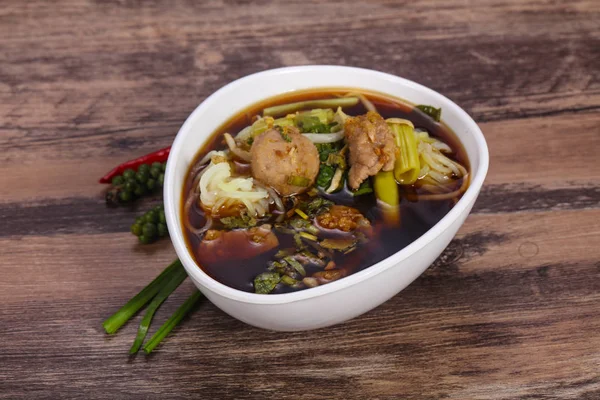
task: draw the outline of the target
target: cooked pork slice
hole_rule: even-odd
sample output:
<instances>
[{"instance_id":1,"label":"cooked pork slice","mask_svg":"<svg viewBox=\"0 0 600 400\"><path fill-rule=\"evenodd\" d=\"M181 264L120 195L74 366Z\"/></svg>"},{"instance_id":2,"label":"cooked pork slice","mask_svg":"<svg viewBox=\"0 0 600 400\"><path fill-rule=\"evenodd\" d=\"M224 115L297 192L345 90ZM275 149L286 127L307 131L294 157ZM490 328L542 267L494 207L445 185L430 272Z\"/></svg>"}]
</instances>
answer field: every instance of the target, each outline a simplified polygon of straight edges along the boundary
<instances>
[{"instance_id":1,"label":"cooked pork slice","mask_svg":"<svg viewBox=\"0 0 600 400\"><path fill-rule=\"evenodd\" d=\"M327 211L316 216L316 221L321 228L332 230L338 230L344 232L352 232L357 231L362 232L368 235L372 234L372 228L368 219L362 215L360 211L352 207L341 205L334 205Z\"/></svg>"},{"instance_id":2,"label":"cooked pork slice","mask_svg":"<svg viewBox=\"0 0 600 400\"><path fill-rule=\"evenodd\" d=\"M393 134L384 119L377 112L369 111L367 114L355 117L348 117L344 126L346 141L349 147L349 155L350 169L348 177L350 187L356 190L365 179L376 174L381 170L386 171L392 171L396 157L396 146Z\"/></svg>"}]
</instances>

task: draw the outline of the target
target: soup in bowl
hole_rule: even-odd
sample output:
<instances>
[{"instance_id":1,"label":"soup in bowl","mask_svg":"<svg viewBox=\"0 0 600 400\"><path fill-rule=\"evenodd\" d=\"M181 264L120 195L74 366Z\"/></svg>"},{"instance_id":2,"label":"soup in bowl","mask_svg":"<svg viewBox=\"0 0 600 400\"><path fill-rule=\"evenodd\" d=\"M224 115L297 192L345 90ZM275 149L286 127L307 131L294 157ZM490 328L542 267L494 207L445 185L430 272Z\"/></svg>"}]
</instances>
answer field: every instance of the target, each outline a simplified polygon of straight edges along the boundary
<instances>
[{"instance_id":1,"label":"soup in bowl","mask_svg":"<svg viewBox=\"0 0 600 400\"><path fill-rule=\"evenodd\" d=\"M229 84L205 100L184 123L172 147L165 178L165 207L167 222L175 248L193 282L217 306L238 319L259 327L278 330L303 330L331 325L352 318L380 304L404 288L430 265L450 241L470 211L486 175L488 160L487 148L482 133L468 115L448 99L418 84L384 73L348 67L314 66L277 69L255 74Z\"/></svg>"}]
</instances>

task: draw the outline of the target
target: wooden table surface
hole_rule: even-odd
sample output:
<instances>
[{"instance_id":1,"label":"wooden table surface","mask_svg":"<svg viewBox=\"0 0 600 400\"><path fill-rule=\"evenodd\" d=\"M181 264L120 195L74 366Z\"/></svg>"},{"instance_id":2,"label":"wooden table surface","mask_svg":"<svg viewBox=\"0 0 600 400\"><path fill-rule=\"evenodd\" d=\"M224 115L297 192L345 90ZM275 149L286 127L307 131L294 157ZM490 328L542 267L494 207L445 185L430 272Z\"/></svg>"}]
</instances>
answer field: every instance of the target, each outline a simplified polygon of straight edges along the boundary
<instances>
[{"instance_id":1,"label":"wooden table surface","mask_svg":"<svg viewBox=\"0 0 600 400\"><path fill-rule=\"evenodd\" d=\"M221 0L217 2L113 0L29 1L3 0L0 11L0 399L74 398L341 399L600 399L600 3L596 1L507 0L383 1L342 3L304 0L277 3ZM170 242L140 248L129 232L130 220L142 210L106 209L97 178L120 161L169 145L184 119L210 93L236 78L268 68L301 64L337 64L372 68L410 78L445 94L467 110L481 126L490 147L491 163L487 181L471 215L442 257L420 278L384 305L346 324L310 332L277 333L256 329L235 320L205 301L150 357L127 355L140 316L113 337L104 336L100 322L136 293L176 256ZM158 311L154 329L193 291L189 280Z\"/></svg>"}]
</instances>

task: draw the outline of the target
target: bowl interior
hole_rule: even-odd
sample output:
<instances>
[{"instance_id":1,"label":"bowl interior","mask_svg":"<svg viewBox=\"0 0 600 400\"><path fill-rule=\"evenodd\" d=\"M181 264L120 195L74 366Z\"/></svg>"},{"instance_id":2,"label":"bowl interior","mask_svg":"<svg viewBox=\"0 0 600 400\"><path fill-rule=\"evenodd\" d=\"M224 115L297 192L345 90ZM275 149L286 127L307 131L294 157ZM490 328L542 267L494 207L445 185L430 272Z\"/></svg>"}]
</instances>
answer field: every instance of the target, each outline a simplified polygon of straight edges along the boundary
<instances>
[{"instance_id":1,"label":"bowl interior","mask_svg":"<svg viewBox=\"0 0 600 400\"><path fill-rule=\"evenodd\" d=\"M230 288L212 279L199 268L187 250L180 221L181 209L181 190L188 167L203 144L220 125L241 110L253 104L271 97L294 91L315 88L343 88L362 89L379 92L417 104L427 104L442 108L442 120L454 131L467 153L471 170L471 183L469 188L454 208L432 229L416 241L391 257L417 249L419 243L436 236L434 230L444 229L467 205L478 193L486 173L488 164L487 146L480 130L472 119L459 107L441 94L411 81L388 74L359 68L328 66L309 66L276 69L254 74L228 84L209 97L191 114L178 133L173 145L167 168L164 188L165 208L169 230L176 250L186 269L195 281L228 297L250 302L269 303L291 301L324 293L356 282L373 272L374 268L386 260L341 280L309 290L274 296L257 295Z\"/></svg>"}]
</instances>

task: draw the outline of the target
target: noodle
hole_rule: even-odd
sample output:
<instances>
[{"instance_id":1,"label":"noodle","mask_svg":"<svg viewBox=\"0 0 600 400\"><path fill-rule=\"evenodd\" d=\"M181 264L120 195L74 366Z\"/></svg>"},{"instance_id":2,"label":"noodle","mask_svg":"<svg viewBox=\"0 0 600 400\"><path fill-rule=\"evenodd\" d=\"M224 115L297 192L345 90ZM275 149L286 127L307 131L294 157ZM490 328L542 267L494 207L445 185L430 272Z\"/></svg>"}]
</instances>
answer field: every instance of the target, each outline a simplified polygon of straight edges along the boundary
<instances>
[{"instance_id":1,"label":"noodle","mask_svg":"<svg viewBox=\"0 0 600 400\"><path fill-rule=\"evenodd\" d=\"M372 111L377 112L377 110L373 103L365 96L363 94L354 92L349 92L344 95L344 97L358 97L363 105L368 111Z\"/></svg>"},{"instance_id":2,"label":"noodle","mask_svg":"<svg viewBox=\"0 0 600 400\"><path fill-rule=\"evenodd\" d=\"M222 207L227 204L234 204L239 203L244 205L250 216L257 216L262 217L267 210L268 204L269 192L255 185L253 178L231 177L231 167L230 163L224 160L220 160L217 156L222 156L222 154L216 154L211 163L202 174L198 186L200 193L201 205L207 209L211 209L213 213L217 214ZM262 203L261 207L256 207L257 203Z\"/></svg>"},{"instance_id":3,"label":"noodle","mask_svg":"<svg viewBox=\"0 0 600 400\"><path fill-rule=\"evenodd\" d=\"M237 147L237 146L234 139L233 138L229 133L225 133L224 136L226 142L231 152L237 156L241 159L248 162L251 161L251 157L250 153Z\"/></svg>"},{"instance_id":4,"label":"noodle","mask_svg":"<svg viewBox=\"0 0 600 400\"><path fill-rule=\"evenodd\" d=\"M468 180L469 174L464 174L463 181L460 188L450 193L442 194L426 194L421 195L419 194L406 196L411 200L417 200L434 201L454 199L463 194L466 190L468 186Z\"/></svg>"},{"instance_id":5,"label":"noodle","mask_svg":"<svg viewBox=\"0 0 600 400\"><path fill-rule=\"evenodd\" d=\"M189 216L185 218L184 217L183 221L186 228L192 233L196 235L200 235L207 231L207 230L211 228L213 220L209 215L205 215L206 220L205 225L201 228L196 228L191 225L191 221L189 220L190 210L194 202L198 200L198 192L191 192L186 201L184 205L184 215Z\"/></svg>"}]
</instances>

